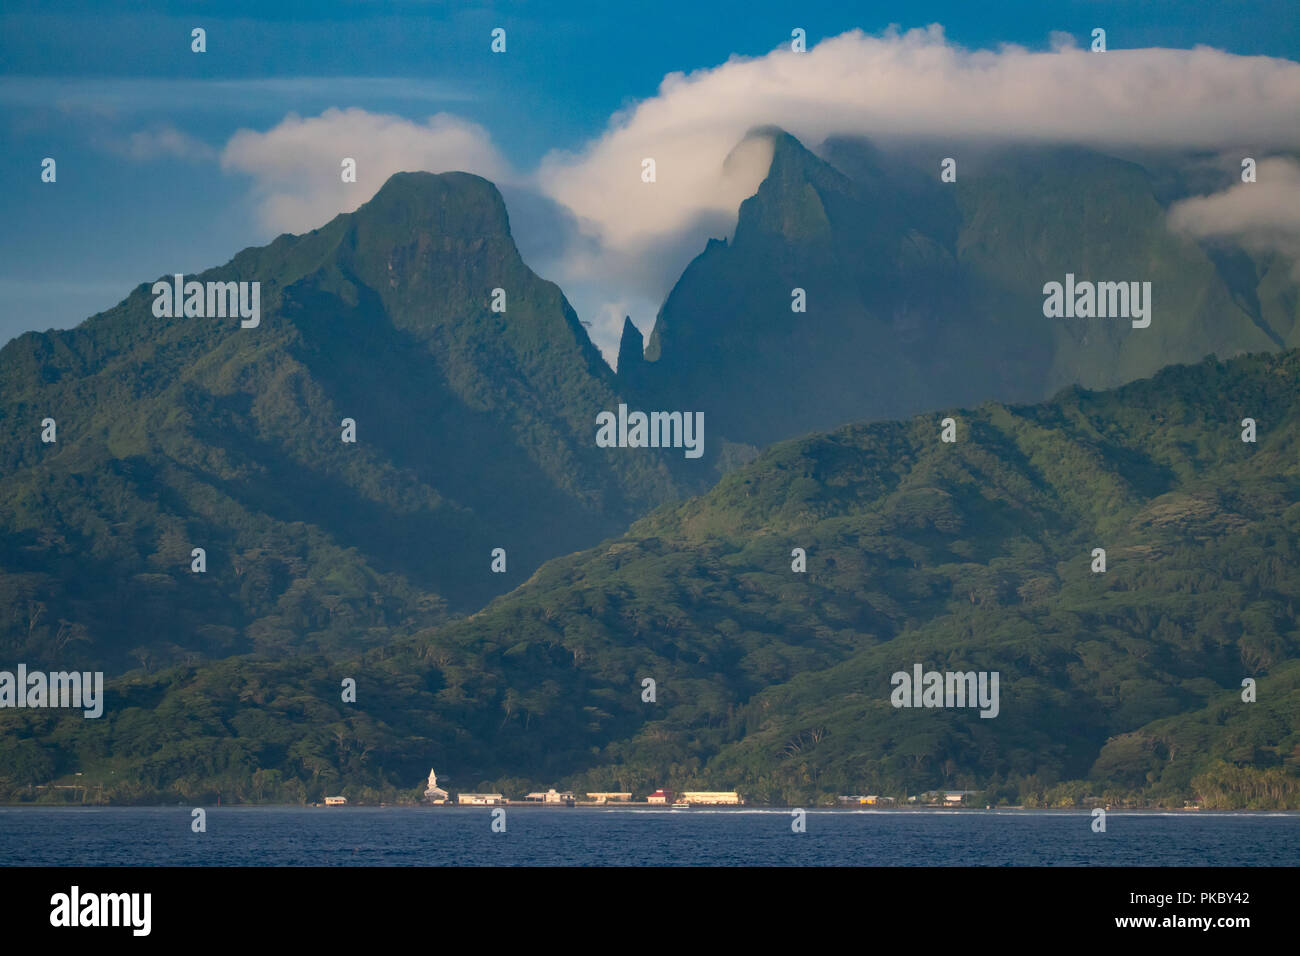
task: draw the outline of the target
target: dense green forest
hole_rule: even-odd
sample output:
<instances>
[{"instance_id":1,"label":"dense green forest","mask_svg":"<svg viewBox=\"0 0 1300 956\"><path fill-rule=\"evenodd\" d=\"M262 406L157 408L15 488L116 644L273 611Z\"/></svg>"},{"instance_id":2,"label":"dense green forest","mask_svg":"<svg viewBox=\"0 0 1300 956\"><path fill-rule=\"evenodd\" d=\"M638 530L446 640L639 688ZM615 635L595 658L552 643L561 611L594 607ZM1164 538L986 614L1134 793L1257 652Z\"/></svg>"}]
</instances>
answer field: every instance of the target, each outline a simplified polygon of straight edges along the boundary
<instances>
[{"instance_id":1,"label":"dense green forest","mask_svg":"<svg viewBox=\"0 0 1300 956\"><path fill-rule=\"evenodd\" d=\"M0 349L0 659L59 668L68 660L114 672L256 652L267 655L368 647L479 606L523 581L542 561L620 532L652 506L709 483L677 455L623 455L593 447L596 412L617 406L614 378L557 286L529 271L513 243L503 200L491 182L464 173L395 175L368 204L309 233L243 251L225 266L188 279L261 282L261 323L246 330L234 319L156 317L149 282L119 305L72 330L24 334ZM206 550L206 572L191 573L193 548ZM507 551L504 574L489 569L494 548ZM341 441L344 418L356 422L356 443ZM46 417L57 422L56 442L41 441ZM503 289L503 312L492 311L493 289Z\"/></svg>"},{"instance_id":2,"label":"dense green forest","mask_svg":"<svg viewBox=\"0 0 1300 956\"><path fill-rule=\"evenodd\" d=\"M987 401L1037 402L1072 384L1105 389L1154 373L1166 365L1300 345L1300 296L1291 258L1233 248L1207 248L1168 229L1165 207L1203 184L1171 181L1169 170L1187 166L1166 157L1148 157L1146 166L1090 150L1019 146L963 156L957 183L940 182L933 145L880 147L861 139L832 139L816 154L780 130L760 130L775 142L771 170L755 194L741 205L733 238L712 241L684 271L656 318L643 363L620 364L620 379L644 400L703 410L714 434L752 447L861 420L904 417L932 409ZM1155 319L1139 330L1120 318L1045 321L1042 285L1069 274L1092 280L1150 279ZM793 311L792 292L803 289L805 311Z\"/></svg>"},{"instance_id":3,"label":"dense green forest","mask_svg":"<svg viewBox=\"0 0 1300 956\"><path fill-rule=\"evenodd\" d=\"M916 157L853 140L832 140L818 157L788 135L770 129L775 158L758 192L742 204L734 238L709 243L668 295L644 356L635 327L625 327L617 374L605 363L558 287L531 272L515 247L503 198L490 182L465 173L398 173L365 205L301 236L281 236L191 280L260 282L262 315L257 329L224 319L154 316L151 282L73 330L23 334L0 350L0 659L59 669L69 660L114 674L244 655L357 654L473 612L525 581L544 561L593 546L661 505L700 493L774 441L840 425L985 400L1038 401L1067 383L1111 387L1175 362L1300 344L1297 285L1275 258L1238 249L1207 250L1166 230L1161 205L1198 185L1163 182L1138 165L1085 151L1031 150L964 162L961 190L939 182ZM1158 321L1139 331L1120 321L1044 321L1041 282L1067 272L1125 280L1133 262L1154 280ZM692 461L673 449L617 450L593 443L594 416L625 401L635 408L698 411L708 424L704 458ZM805 288L809 312L791 313L791 288ZM355 421L357 442L341 442L342 420ZM45 419L57 422L57 442L41 441ZM192 572L193 549L205 550L206 571ZM505 571L491 569L495 549L505 550Z\"/></svg>"},{"instance_id":4,"label":"dense green forest","mask_svg":"<svg viewBox=\"0 0 1300 956\"><path fill-rule=\"evenodd\" d=\"M250 656L132 671L111 684L102 719L55 711L0 711L0 800L81 799L37 786L78 783L105 801L311 801L338 791L356 800L415 799L431 765L451 790L493 788L512 796L548 784L580 790L739 789L751 802L822 805L845 793L916 794L938 787L978 791L989 803L1066 806L1088 803L1300 808L1300 350L1169 367L1151 378L1105 392L1071 388L1040 404L954 409L900 421L864 423L777 444L700 496L663 506L598 546L547 562L521 586L475 613L355 650ZM998 671L1001 711L991 720L974 710L893 708L890 675L918 664L938 671ZM356 679L357 703L343 703L339 684ZM1257 422L1258 443L1242 442L1243 418ZM954 418L957 441L940 441L942 418ZM792 571L793 549L806 550L807 572ZM1093 573L1093 549L1106 549L1106 572ZM1257 681L1255 702L1242 700L1244 678ZM644 679L655 680L656 701L642 700Z\"/></svg>"}]
</instances>

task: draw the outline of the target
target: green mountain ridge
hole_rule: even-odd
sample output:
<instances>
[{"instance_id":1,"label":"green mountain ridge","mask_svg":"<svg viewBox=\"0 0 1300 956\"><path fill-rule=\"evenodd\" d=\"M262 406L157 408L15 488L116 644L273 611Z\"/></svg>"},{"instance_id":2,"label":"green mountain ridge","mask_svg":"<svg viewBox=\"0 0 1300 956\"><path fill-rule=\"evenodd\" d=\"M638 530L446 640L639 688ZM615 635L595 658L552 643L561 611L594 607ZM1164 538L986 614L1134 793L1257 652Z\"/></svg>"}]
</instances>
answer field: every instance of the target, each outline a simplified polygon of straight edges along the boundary
<instances>
[{"instance_id":1,"label":"green mountain ridge","mask_svg":"<svg viewBox=\"0 0 1300 956\"><path fill-rule=\"evenodd\" d=\"M514 246L504 201L490 182L469 174L398 173L364 206L302 236L285 236L192 279L261 282L262 325L243 330L235 319L155 318L148 282L110 310L67 332L27 333L0 350L0 648L8 658L57 666L67 650L109 671L242 654L359 648L480 607L548 560L619 532L656 505L699 491L773 441L842 423L994 398L1032 401L1071 381L1111 386L1174 361L1276 347L1295 338L1298 289L1284 262L1227 248L1210 254L1167 233L1159 205L1170 191L1132 163L1075 151L1031 153L963 169L961 185L945 184L862 141L830 141L820 159L782 131L765 130L776 141L772 165L757 194L742 204L734 240L710 242L669 295L643 356L637 328L625 322L616 375L602 360L558 287L532 274ZM1150 330L1072 326L1042 319L1036 277L1072 269L1109 271L1154 277L1164 312ZM625 400L635 407L703 410L707 422L705 459L690 463L667 451L595 448L593 419ZM788 288L806 286L812 312L792 316ZM358 444L338 441L343 418L357 421ZM42 444L39 423L57 420L59 443ZM207 550L207 573L189 572L192 548ZM506 573L489 571L494 548L507 551ZM506 295L506 313L490 308L495 288Z\"/></svg>"},{"instance_id":2,"label":"green mountain ridge","mask_svg":"<svg viewBox=\"0 0 1300 956\"><path fill-rule=\"evenodd\" d=\"M647 346L626 320L615 374L603 361L561 291L522 262L496 187L469 173L398 173L366 205L302 236L285 236L190 279L261 282L262 321L154 317L150 282L72 331L24 334L0 351L0 658L34 667L133 671L113 681L103 719L0 708L0 799L35 800L39 787L81 771L113 800L314 800L339 789L358 799L407 799L432 764L454 789L740 789L757 803L827 803L842 793L974 789L997 801L1070 806L1091 795L1122 803L1299 806L1296 673L1297 395L1300 293L1283 257L1188 242L1166 229L1164 209L1187 188L1143 165L1080 150L1035 150L962 160L960 186L861 140L829 141L816 156L784 132L765 130L775 141L773 164L728 241L711 240L667 297ZM1154 282L1153 326L1044 319L1040 286L1065 276ZM626 400L634 407L703 410L707 455L595 447L595 415ZM913 667L1000 673L1001 713L892 708L889 676ZM1244 417L1259 421L1259 445L1239 441ZM808 292L808 313L789 311L794 287ZM959 440L940 442L941 418L952 415ZM40 441L44 418L58 420L58 443ZM1258 702L1239 699L1244 677L1258 680ZM192 548L207 550L207 572L190 571ZM356 420L357 444L340 441L343 418ZM1096 547L1107 549L1107 572L1088 570ZM358 681L357 704L339 698L346 677ZM508 553L506 573L491 571L493 548ZM794 548L806 551L807 573L791 570Z\"/></svg>"},{"instance_id":3,"label":"green mountain ridge","mask_svg":"<svg viewBox=\"0 0 1300 956\"><path fill-rule=\"evenodd\" d=\"M163 663L252 651L271 653L368 644L475 607L519 582L544 559L615 533L656 503L679 495L684 466L663 456L610 454L592 443L596 412L616 406L614 379L558 288L532 274L515 250L502 197L488 181L468 174L401 173L391 178L367 205L303 236L283 236L196 277L199 281L261 281L261 326L244 330L235 319L154 317L149 282L119 305L68 332L27 333L0 350L0 433L5 493L0 503L0 638L5 658L57 665L70 644L86 665L121 670L129 661ZM190 573L193 547L207 549L207 573ZM40 422L56 419L58 443L42 444ZM506 573L490 572L491 551L506 549ZM343 418L356 421L358 442L341 442ZM505 313L490 308L497 288L505 290Z\"/></svg>"},{"instance_id":4,"label":"green mountain ridge","mask_svg":"<svg viewBox=\"0 0 1300 956\"><path fill-rule=\"evenodd\" d=\"M898 417L985 400L1040 401L1071 384L1106 389L1153 373L1167 365L1297 345L1297 278L1279 257L1208 248L1172 233L1166 222L1167 191L1144 166L1082 149L1016 147L961 161L956 183L940 182L937 156L883 151L865 140L831 139L817 156L783 130L754 131L773 140L774 156L768 177L741 207L733 239L711 242L687 268L659 311L642 366L623 379L633 392L703 410L717 436L756 447L852 421ZM1151 327L1137 330L1123 319L1050 319L1043 317L1043 285L1069 273L1088 281L1150 281L1154 303ZM805 291L807 312L792 312L794 289ZM1178 166L1178 156L1150 159Z\"/></svg>"},{"instance_id":5,"label":"green mountain ridge","mask_svg":"<svg viewBox=\"0 0 1300 956\"><path fill-rule=\"evenodd\" d=\"M473 615L349 656L230 660L125 677L112 684L101 720L47 711L0 712L0 761L9 799L33 799L33 787L77 770L107 785L111 800L312 800L340 790L356 799L409 799L431 765L457 790L487 786L510 794L557 783L579 790L738 789L754 802L815 806L844 793L912 794L939 787L978 790L991 802L1076 806L1088 800L1230 807L1300 807L1300 634L1295 611L1300 589L1300 350L1171 367L1150 378L1102 393L1072 387L1037 405L988 404L892 422L864 423L775 445L702 496L661 508L594 548L547 562L521 586ZM891 706L891 675L920 663L926 670L999 672L1001 708L991 720L970 709L904 709ZM358 681L357 703L342 703L339 687L346 676ZM1241 441L1241 420L1258 422L1258 444ZM957 425L956 443L940 441L942 416ZM1257 680L1257 702L1241 700L1244 678ZM1106 572L1091 572L1094 548L1106 549ZM807 573L791 570L794 548L806 550ZM642 700L644 679L656 681L655 702Z\"/></svg>"}]
</instances>

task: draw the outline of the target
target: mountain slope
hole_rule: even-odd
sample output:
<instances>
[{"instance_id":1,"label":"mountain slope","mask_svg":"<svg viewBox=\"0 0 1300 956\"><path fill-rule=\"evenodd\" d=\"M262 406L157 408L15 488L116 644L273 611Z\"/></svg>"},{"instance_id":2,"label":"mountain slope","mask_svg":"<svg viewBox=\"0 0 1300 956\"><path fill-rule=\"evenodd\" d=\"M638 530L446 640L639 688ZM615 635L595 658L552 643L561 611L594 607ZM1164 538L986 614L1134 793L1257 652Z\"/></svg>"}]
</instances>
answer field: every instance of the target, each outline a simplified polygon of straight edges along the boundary
<instances>
[{"instance_id":1,"label":"mountain slope","mask_svg":"<svg viewBox=\"0 0 1300 956\"><path fill-rule=\"evenodd\" d=\"M1081 150L1017 149L961 158L956 183L940 182L938 155L881 151L861 140L831 140L820 158L780 130L753 133L774 138L772 168L754 196L742 203L733 240L713 242L690 264L663 304L647 347L645 364L627 384L660 401L674 400L705 412L716 436L755 446L856 420L886 418L986 400L1037 401L1070 384L1110 388L1170 365L1287 345L1294 323L1296 282L1279 267L1257 276L1255 261L1239 251L1230 284L1205 249L1170 232L1151 175L1133 163ZM1153 309L1149 328L1134 328L1126 318L1045 318L1043 284L1064 281L1068 272L1081 281L1150 281ZM793 311L795 289L803 290L807 311Z\"/></svg>"},{"instance_id":2,"label":"mountain slope","mask_svg":"<svg viewBox=\"0 0 1300 956\"><path fill-rule=\"evenodd\" d=\"M284 236L193 279L261 282L261 323L244 329L236 319L155 317L149 283L138 287L122 304L68 332L28 333L0 350L0 570L0 645L6 658L61 664L70 645L81 667L109 667L257 650L271 652L369 642L440 619L446 610L469 610L520 581L543 560L614 533L657 502L677 494L679 461L652 451L628 455L594 447L595 415L616 405L613 378L558 288L532 274L515 249L502 199L490 182L468 174L398 173L364 207L304 236ZM48 416L57 421L57 443L42 443L40 422ZM207 551L207 572L190 572L194 547ZM492 549L506 549L506 573L490 571ZM344 418L355 420L357 442L342 442Z\"/></svg>"},{"instance_id":3,"label":"mountain slope","mask_svg":"<svg viewBox=\"0 0 1300 956\"><path fill-rule=\"evenodd\" d=\"M555 782L594 789L731 788L761 802L825 802L842 792L915 793L934 786L978 790L1011 803L1070 804L1089 795L1178 805L1192 797L1221 806L1300 806L1300 705L1294 691L1300 648L1300 350L1174 367L1114 391L1067 390L1048 403L953 410L958 441L942 442L939 413L901 422L864 424L777 445L700 497L662 508L598 547L547 563L520 588L474 615L358 656L264 662L235 660L124 679L113 686L102 720L31 711L0 713L0 759L12 792L75 770L118 780L117 800L222 792L226 799L315 799L325 791L397 796L435 766L458 790L490 785L510 793ZM892 675L919 664L929 671L998 671L1001 703L995 719L967 709L900 709L890 705ZM351 675L359 685L356 705L340 702L339 681ZM1258 422L1258 444L1240 441L1245 417ZM1246 676L1259 681L1256 703L1239 697ZM1108 552L1105 573L1091 571L1095 547ZM792 570L793 549L806 550L807 572ZM642 699L645 678L656 681L655 702Z\"/></svg>"}]
</instances>

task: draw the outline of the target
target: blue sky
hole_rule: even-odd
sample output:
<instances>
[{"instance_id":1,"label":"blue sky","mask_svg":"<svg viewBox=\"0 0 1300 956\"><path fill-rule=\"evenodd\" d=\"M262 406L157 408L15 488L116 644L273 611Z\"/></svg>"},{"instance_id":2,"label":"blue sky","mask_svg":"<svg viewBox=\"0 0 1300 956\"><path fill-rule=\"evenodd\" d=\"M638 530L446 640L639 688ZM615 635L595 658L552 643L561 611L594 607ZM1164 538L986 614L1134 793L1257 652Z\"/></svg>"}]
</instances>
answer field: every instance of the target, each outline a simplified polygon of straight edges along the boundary
<instances>
[{"instance_id":1,"label":"blue sky","mask_svg":"<svg viewBox=\"0 0 1300 956\"><path fill-rule=\"evenodd\" d=\"M120 300L136 283L175 271L194 271L224 262L241 248L269 241L277 231L266 210L268 183L220 158L238 130L271 131L291 113L311 118L330 108L354 108L420 122L445 112L484 129L502 164L517 172L519 183L505 189L513 217L529 222L527 180L553 150L578 151L604 134L614 113L656 96L665 74L718 67L733 56L762 57L788 41L793 26L806 29L809 47L854 28L877 36L891 24L913 29L941 23L947 43L975 51L1012 43L1044 51L1054 30L1071 34L1084 46L1093 26L1105 26L1111 48L1208 46L1239 55L1300 59L1300 5L1293 0L1222 3L1147 2L899 3L587 4L507 3L472 6L429 2L153 3L148 14L125 4L70 2L53 5L7 0L0 22L0 158L9 187L0 196L0 342L25 330L68 326ZM520 244L535 269L560 282L581 312L616 296L610 289L571 292L570 282L529 255L546 244L544 216L526 228ZM647 280L627 298L637 323L648 332L662 278ZM40 183L40 160L47 155L58 159L58 183ZM490 54L490 30L507 29L507 54ZM206 28L208 53L190 52L190 29ZM680 254L665 269L680 270Z\"/></svg>"}]
</instances>

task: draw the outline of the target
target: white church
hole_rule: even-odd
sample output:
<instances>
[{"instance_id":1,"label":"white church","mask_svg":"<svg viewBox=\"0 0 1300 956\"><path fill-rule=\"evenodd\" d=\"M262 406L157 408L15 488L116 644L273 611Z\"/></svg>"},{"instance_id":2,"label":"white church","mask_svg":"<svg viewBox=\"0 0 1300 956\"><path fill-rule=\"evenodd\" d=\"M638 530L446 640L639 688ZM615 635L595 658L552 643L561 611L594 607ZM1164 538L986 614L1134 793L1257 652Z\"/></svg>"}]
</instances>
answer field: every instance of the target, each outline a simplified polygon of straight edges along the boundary
<instances>
[{"instance_id":1,"label":"white church","mask_svg":"<svg viewBox=\"0 0 1300 956\"><path fill-rule=\"evenodd\" d=\"M433 804L439 805L448 803L449 797L447 791L438 787L436 772L432 767L428 777L428 784L423 796L426 801Z\"/></svg>"}]
</instances>

